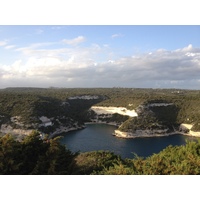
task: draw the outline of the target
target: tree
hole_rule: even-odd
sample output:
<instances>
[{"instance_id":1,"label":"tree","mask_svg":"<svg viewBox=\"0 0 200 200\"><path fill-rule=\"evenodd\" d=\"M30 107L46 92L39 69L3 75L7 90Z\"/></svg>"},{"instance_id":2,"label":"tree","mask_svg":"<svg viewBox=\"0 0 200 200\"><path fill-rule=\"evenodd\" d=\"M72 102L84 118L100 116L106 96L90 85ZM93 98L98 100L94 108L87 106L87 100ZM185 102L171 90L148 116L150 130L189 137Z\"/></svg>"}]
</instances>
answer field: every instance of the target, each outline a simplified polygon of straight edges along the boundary
<instances>
[{"instance_id":1,"label":"tree","mask_svg":"<svg viewBox=\"0 0 200 200\"><path fill-rule=\"evenodd\" d=\"M20 170L20 166L22 165L20 143L14 140L12 136L8 134L6 134L6 135L0 138L0 174L18 174Z\"/></svg>"}]
</instances>

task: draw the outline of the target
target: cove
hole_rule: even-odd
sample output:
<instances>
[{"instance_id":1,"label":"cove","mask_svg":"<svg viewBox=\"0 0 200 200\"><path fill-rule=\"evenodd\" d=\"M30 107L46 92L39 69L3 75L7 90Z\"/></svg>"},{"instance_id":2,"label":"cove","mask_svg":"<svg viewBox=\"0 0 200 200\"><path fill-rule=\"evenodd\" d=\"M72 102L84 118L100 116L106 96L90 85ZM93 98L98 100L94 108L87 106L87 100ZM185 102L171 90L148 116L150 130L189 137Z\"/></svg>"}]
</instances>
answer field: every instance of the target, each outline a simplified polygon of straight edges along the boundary
<instances>
[{"instance_id":1,"label":"cove","mask_svg":"<svg viewBox=\"0 0 200 200\"><path fill-rule=\"evenodd\" d=\"M141 138L127 139L123 138L119 138L112 135L116 127L111 125L105 124L86 124L86 128L81 130L73 131L61 135L64 136L60 140L61 144L65 144L67 148L73 152L78 152L76 151L85 152L101 150L109 151L121 156L123 158L134 158L134 152L139 156L143 157L147 157L153 155L154 153L158 153L165 148L170 145L183 145L186 143L186 139L189 140L195 140L195 138L193 137L181 135L180 134L168 136L161 137Z\"/></svg>"}]
</instances>

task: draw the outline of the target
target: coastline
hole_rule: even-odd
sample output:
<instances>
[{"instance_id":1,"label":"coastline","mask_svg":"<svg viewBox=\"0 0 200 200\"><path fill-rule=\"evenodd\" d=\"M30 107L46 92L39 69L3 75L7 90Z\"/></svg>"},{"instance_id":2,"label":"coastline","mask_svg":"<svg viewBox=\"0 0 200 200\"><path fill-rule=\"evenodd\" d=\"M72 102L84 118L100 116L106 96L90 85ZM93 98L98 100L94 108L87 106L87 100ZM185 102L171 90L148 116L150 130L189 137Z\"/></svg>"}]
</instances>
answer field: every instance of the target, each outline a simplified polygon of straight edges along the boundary
<instances>
[{"instance_id":1,"label":"coastline","mask_svg":"<svg viewBox=\"0 0 200 200\"><path fill-rule=\"evenodd\" d=\"M181 132L180 131L167 133L157 134L153 133L149 134L145 133L145 131L142 132L141 130L140 134L136 133L127 132L123 132L118 130L115 130L114 136L121 138L138 138L153 137L164 137L178 134L187 136L196 137L200 137L200 133L198 131L198 134L196 133L197 134L193 133L194 134Z\"/></svg>"},{"instance_id":2,"label":"coastline","mask_svg":"<svg viewBox=\"0 0 200 200\"><path fill-rule=\"evenodd\" d=\"M54 132L49 135L49 139L51 139L55 137L56 136L58 136L64 133L67 133L73 131L80 130L86 128L84 124L83 126L71 127L72 128L66 127L62 127L58 129Z\"/></svg>"},{"instance_id":3,"label":"coastline","mask_svg":"<svg viewBox=\"0 0 200 200\"><path fill-rule=\"evenodd\" d=\"M167 129L155 130L137 130L133 133L134 132L124 132L117 129L115 130L113 134L113 136L115 136L119 138L123 138L127 139L151 137L164 137L179 134L187 136L196 137L200 137L200 132L191 131L192 125L190 124L181 124L180 127L184 128L184 127L189 131L186 133L183 131L176 131L167 133ZM109 123L102 121L94 121L90 122L86 122L81 126L76 125L75 127L66 127L62 126L57 129L57 130L50 134L49 135L49 139L51 139L55 137L64 134L62 133L67 133L73 131L80 130L86 128L86 125L89 124L103 124L115 126L116 128L120 127L118 126L120 125L115 122L107 122ZM13 135L18 138L19 137L20 138L23 136L28 135L34 130L14 129L10 126L6 127L6 129L3 125L0 130L3 135L7 133L11 133Z\"/></svg>"},{"instance_id":4,"label":"coastline","mask_svg":"<svg viewBox=\"0 0 200 200\"><path fill-rule=\"evenodd\" d=\"M123 132L117 129L114 131L113 136L126 139L140 138L151 137L165 137L173 135L177 135L177 134L194 137L200 137L200 132L195 132L190 130L188 133L185 133L180 131L168 132L170 133L165 132L168 130L155 130L160 133L156 133L153 131L141 130L137 130L137 132L136 133L128 132ZM120 127L114 122L107 123L102 121L97 121L99 122L85 122L84 125L84 126L78 127L71 127L73 128L64 127L58 131L51 134L49 138L53 138L54 137L62 134L63 133L79 130L86 128L86 126L85 125L90 124L104 124L111 125L116 127Z\"/></svg>"}]
</instances>

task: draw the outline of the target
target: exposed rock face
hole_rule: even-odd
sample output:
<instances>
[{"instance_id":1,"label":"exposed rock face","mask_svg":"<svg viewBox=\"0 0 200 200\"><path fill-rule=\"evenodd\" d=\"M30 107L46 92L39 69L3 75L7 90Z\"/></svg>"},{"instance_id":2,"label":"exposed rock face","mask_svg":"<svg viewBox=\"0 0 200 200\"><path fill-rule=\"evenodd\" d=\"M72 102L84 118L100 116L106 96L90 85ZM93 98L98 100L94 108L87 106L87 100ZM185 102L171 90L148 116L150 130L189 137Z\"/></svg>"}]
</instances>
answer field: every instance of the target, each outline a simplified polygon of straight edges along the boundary
<instances>
[{"instance_id":1,"label":"exposed rock face","mask_svg":"<svg viewBox=\"0 0 200 200\"><path fill-rule=\"evenodd\" d=\"M136 110L129 110L123 107L108 107L96 106L92 106L91 109L92 110L98 115L105 114L112 114L116 113L122 115L126 115L132 117L138 116L138 114L134 111Z\"/></svg>"},{"instance_id":2,"label":"exposed rock face","mask_svg":"<svg viewBox=\"0 0 200 200\"><path fill-rule=\"evenodd\" d=\"M176 117L178 110L174 104L173 103L163 102L149 102L151 103L144 104L139 106L136 110L137 114L138 112L138 117L127 120L125 123L120 126L118 130L116 130L114 135L118 137L128 138L143 137L167 136L169 135L176 134L182 134L190 136L200 137L200 132L193 131L191 130L193 126L192 124L182 124L175 129L174 126L176 126Z\"/></svg>"},{"instance_id":3,"label":"exposed rock face","mask_svg":"<svg viewBox=\"0 0 200 200\"><path fill-rule=\"evenodd\" d=\"M169 129L151 130L137 130L134 132L126 132L118 130L115 130L114 136L115 135L117 137L125 138L129 138L146 137L156 137L167 136L175 134L181 134L185 135L190 136L200 137L200 132L192 131L191 130L191 129L193 125L189 124L181 124L180 127L179 131L173 132L169 132Z\"/></svg>"},{"instance_id":4,"label":"exposed rock face","mask_svg":"<svg viewBox=\"0 0 200 200\"><path fill-rule=\"evenodd\" d=\"M17 140L21 141L24 137L32 133L33 130L31 129L28 130L20 128L14 128L11 126L6 124L2 124L1 127L0 132L0 136L2 136L6 134L11 134L13 137L14 138Z\"/></svg>"},{"instance_id":5,"label":"exposed rock face","mask_svg":"<svg viewBox=\"0 0 200 200\"><path fill-rule=\"evenodd\" d=\"M34 120L36 123L25 124L22 120L22 116L13 116L5 122L3 122L4 116L0 116L1 127L0 132L3 134L9 133L15 135L19 135L23 136L28 135L34 130L38 130L42 133L47 133L50 138L62 133L85 128L84 122L103 123L111 124L120 127L115 132L115 136L127 138L144 137L165 136L174 133L174 125L178 111L178 108L173 103L157 100L145 103L139 106L134 110L130 110L124 107L115 107L91 106L103 99L104 97L93 95L82 95L80 96L74 96L69 98L68 101L64 101L60 103L58 112L52 112L57 109L51 109L49 115L47 115L41 111L39 115L36 115ZM191 131L192 126L182 124L179 129L180 133L197 136L200 136L199 132ZM44 107L47 114L48 108ZM86 108L89 109L87 113ZM131 104L127 105L131 107ZM60 110L63 111L61 114Z\"/></svg>"},{"instance_id":6,"label":"exposed rock face","mask_svg":"<svg viewBox=\"0 0 200 200\"><path fill-rule=\"evenodd\" d=\"M21 127L25 126L24 125L21 121L21 117L19 116L13 116L15 117L11 117L10 120L11 122Z\"/></svg>"},{"instance_id":7,"label":"exposed rock face","mask_svg":"<svg viewBox=\"0 0 200 200\"><path fill-rule=\"evenodd\" d=\"M78 130L85 128L85 125L80 125L76 124L71 127L72 126L60 126L59 128L55 128L57 129L53 132L49 134L49 138L53 138L54 136L59 135L63 133L66 133L71 131Z\"/></svg>"},{"instance_id":8,"label":"exposed rock face","mask_svg":"<svg viewBox=\"0 0 200 200\"><path fill-rule=\"evenodd\" d=\"M137 117L131 118L129 119L120 126L119 128L120 129L115 131L115 135L118 137L132 138L137 137L144 137L163 136L168 135L174 132L174 128L176 120L177 110L176 106L173 103L160 101L162 102L160 102L155 100L155 101L148 102L144 104L137 107L136 111L138 115Z\"/></svg>"},{"instance_id":9,"label":"exposed rock face","mask_svg":"<svg viewBox=\"0 0 200 200\"><path fill-rule=\"evenodd\" d=\"M93 112L93 117L91 121L100 123L105 122L109 123L113 116L117 114L121 116L127 116L126 121L125 119L119 122L112 120L112 123L119 126L119 129L115 131L115 136L120 137L128 138L141 137L149 137L169 135L172 131L173 123L174 118L173 117L176 113L176 108L174 104L169 102L162 102L156 101L154 102L149 102L145 104L139 106L134 110L129 110L123 107L110 107L92 106L89 112ZM171 120L167 120L170 118Z\"/></svg>"},{"instance_id":10,"label":"exposed rock face","mask_svg":"<svg viewBox=\"0 0 200 200\"><path fill-rule=\"evenodd\" d=\"M2 124L1 126L1 130L0 131L5 134L7 133L14 134L20 135L18 134L24 135L28 135L34 130L30 129L30 130L21 129L17 128L19 129L14 128L11 126L6 124Z\"/></svg>"},{"instance_id":11,"label":"exposed rock face","mask_svg":"<svg viewBox=\"0 0 200 200\"><path fill-rule=\"evenodd\" d=\"M172 103L150 103L146 105L148 106L146 107L160 107L165 106L163 107L175 105Z\"/></svg>"},{"instance_id":12,"label":"exposed rock face","mask_svg":"<svg viewBox=\"0 0 200 200\"><path fill-rule=\"evenodd\" d=\"M179 128L179 131L186 133L190 133L189 132L191 129L193 125L189 124L181 124Z\"/></svg>"},{"instance_id":13,"label":"exposed rock face","mask_svg":"<svg viewBox=\"0 0 200 200\"><path fill-rule=\"evenodd\" d=\"M129 110L123 107L109 107L97 106L93 106L89 109L88 114L89 112L91 122L101 123L105 123L114 125L119 126L130 117L137 116L137 112L136 114L135 110Z\"/></svg>"},{"instance_id":14,"label":"exposed rock face","mask_svg":"<svg viewBox=\"0 0 200 200\"><path fill-rule=\"evenodd\" d=\"M179 130L181 132L191 136L200 137L200 132L196 131L193 131L191 130L193 126L192 124L184 124L184 123L180 125Z\"/></svg>"},{"instance_id":15,"label":"exposed rock face","mask_svg":"<svg viewBox=\"0 0 200 200\"><path fill-rule=\"evenodd\" d=\"M82 96L77 96L69 97L69 100L81 99L86 100L99 99L101 98L99 96L91 95L80 95Z\"/></svg>"},{"instance_id":16,"label":"exposed rock face","mask_svg":"<svg viewBox=\"0 0 200 200\"><path fill-rule=\"evenodd\" d=\"M1 135L4 135L8 133L12 135L16 138L20 138L21 139L25 136L31 134L33 130L38 130L39 132L48 134L51 138L62 133L71 131L81 129L85 127L84 125L77 122L70 118L63 116L62 116L55 118L49 118L45 116L38 117L40 122L41 123L35 124L34 123L34 128L30 128L30 125L27 125L21 122L21 117L19 116L14 116L16 117L11 117L9 121L6 123L1 125L0 128Z\"/></svg>"},{"instance_id":17,"label":"exposed rock face","mask_svg":"<svg viewBox=\"0 0 200 200\"><path fill-rule=\"evenodd\" d=\"M137 130L134 132L124 132L119 130L115 130L115 134L114 135L118 137L125 138L130 138L145 137L149 137L162 136L166 136L171 134L167 133L168 131L168 129L161 129L159 130Z\"/></svg>"},{"instance_id":18,"label":"exposed rock face","mask_svg":"<svg viewBox=\"0 0 200 200\"><path fill-rule=\"evenodd\" d=\"M25 124L20 120L22 119L21 116L15 116L11 117L9 121L7 122L9 123L5 123L1 124L0 129L1 135L4 135L9 133L10 134L15 138L18 140L20 140L22 139L27 135L31 134L34 129L33 129L29 127L34 127L35 125L36 124L29 125L31 124Z\"/></svg>"},{"instance_id":19,"label":"exposed rock face","mask_svg":"<svg viewBox=\"0 0 200 200\"><path fill-rule=\"evenodd\" d=\"M49 135L50 139L51 138L62 133L68 132L74 130L82 129L85 127L83 123L79 123L79 122L71 118L63 116L58 116L54 118L48 118L44 116L43 116L41 117L40 118L41 122L42 122L39 126L38 130Z\"/></svg>"}]
</instances>

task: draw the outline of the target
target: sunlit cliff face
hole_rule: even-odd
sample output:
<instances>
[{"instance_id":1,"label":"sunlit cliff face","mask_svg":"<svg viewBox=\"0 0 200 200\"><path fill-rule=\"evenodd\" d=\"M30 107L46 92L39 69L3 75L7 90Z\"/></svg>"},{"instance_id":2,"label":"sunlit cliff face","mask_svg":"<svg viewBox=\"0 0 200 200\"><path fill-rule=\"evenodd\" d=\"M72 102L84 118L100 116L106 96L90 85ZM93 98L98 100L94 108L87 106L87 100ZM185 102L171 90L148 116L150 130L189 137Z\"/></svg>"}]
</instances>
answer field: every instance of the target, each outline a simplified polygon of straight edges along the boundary
<instances>
[{"instance_id":1,"label":"sunlit cliff face","mask_svg":"<svg viewBox=\"0 0 200 200\"><path fill-rule=\"evenodd\" d=\"M134 111L136 110L127 110L126 108L122 107L106 107L96 106L92 106L91 109L96 113L99 115L100 114L112 114L117 113L121 115L126 115L132 117L138 116L138 114Z\"/></svg>"}]
</instances>

